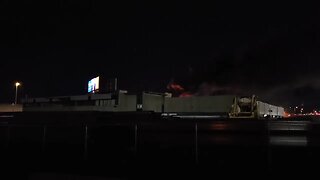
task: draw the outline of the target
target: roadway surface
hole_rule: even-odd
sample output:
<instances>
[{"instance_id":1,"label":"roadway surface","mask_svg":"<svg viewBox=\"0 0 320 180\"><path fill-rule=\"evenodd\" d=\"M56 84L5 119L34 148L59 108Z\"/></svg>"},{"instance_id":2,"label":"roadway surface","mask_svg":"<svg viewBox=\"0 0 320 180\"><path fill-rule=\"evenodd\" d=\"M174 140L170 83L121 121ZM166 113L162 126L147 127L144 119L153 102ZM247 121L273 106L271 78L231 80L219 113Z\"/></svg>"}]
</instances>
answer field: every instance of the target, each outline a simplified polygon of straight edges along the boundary
<instances>
[{"instance_id":1,"label":"roadway surface","mask_svg":"<svg viewBox=\"0 0 320 180\"><path fill-rule=\"evenodd\" d=\"M150 113L126 113L76 112L50 113L41 112L37 113L0 113L0 151L3 156L2 161L5 170L3 176L10 174L22 178L39 177L39 174L48 173L61 174L72 174L83 177L94 177L125 179L161 179L171 177L179 178L184 177L194 177L198 179L202 177L228 176L237 173L239 177L255 176L256 173L264 176L293 175L297 174L308 175L316 173L317 167L313 164L319 162L320 132L320 121L315 117L275 120L207 118L181 118L162 117L158 114Z\"/></svg>"}]
</instances>

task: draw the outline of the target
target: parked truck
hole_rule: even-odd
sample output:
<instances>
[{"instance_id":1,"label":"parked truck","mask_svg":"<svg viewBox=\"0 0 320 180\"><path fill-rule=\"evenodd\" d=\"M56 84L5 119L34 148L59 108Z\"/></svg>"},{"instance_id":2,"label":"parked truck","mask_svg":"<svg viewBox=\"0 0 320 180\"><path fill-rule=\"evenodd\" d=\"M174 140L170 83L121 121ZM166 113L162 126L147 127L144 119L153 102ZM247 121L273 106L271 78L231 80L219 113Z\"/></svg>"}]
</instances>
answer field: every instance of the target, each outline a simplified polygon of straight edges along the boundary
<instances>
[{"instance_id":1,"label":"parked truck","mask_svg":"<svg viewBox=\"0 0 320 180\"><path fill-rule=\"evenodd\" d=\"M283 118L284 116L284 108L279 106L272 105L261 101L258 101L255 95L251 96L253 97L235 97L232 105L231 108L229 115L230 118Z\"/></svg>"}]
</instances>

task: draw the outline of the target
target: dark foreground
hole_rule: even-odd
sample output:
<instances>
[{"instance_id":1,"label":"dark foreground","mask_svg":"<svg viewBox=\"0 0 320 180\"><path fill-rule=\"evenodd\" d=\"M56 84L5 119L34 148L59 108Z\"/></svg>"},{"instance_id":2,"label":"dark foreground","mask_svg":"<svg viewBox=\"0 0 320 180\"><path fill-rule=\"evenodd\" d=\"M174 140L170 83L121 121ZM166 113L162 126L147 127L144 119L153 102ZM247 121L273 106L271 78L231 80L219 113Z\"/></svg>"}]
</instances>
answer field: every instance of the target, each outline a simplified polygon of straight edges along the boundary
<instances>
[{"instance_id":1,"label":"dark foreground","mask_svg":"<svg viewBox=\"0 0 320 180\"><path fill-rule=\"evenodd\" d=\"M101 113L95 112L67 113L28 113L0 114L0 125L1 179L120 179L182 179L191 177L195 179L211 179L217 177L227 177L231 176L256 178L271 177L282 175L287 177L299 175L305 176L318 175L318 163L320 159L320 124L316 118L276 120L238 119L199 119L163 118L159 114L147 113Z\"/></svg>"}]
</instances>

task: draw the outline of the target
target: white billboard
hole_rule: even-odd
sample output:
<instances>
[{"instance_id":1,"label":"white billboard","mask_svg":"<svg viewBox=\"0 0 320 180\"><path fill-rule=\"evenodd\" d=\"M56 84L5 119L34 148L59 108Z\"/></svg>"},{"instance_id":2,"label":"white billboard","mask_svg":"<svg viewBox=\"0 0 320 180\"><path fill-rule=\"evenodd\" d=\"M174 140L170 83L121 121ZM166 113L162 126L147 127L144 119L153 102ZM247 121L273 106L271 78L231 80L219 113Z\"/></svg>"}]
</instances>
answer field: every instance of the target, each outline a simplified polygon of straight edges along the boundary
<instances>
[{"instance_id":1,"label":"white billboard","mask_svg":"<svg viewBox=\"0 0 320 180\"><path fill-rule=\"evenodd\" d=\"M88 82L88 93L94 93L99 91L99 85L100 79L99 77L99 76L92 79Z\"/></svg>"}]
</instances>

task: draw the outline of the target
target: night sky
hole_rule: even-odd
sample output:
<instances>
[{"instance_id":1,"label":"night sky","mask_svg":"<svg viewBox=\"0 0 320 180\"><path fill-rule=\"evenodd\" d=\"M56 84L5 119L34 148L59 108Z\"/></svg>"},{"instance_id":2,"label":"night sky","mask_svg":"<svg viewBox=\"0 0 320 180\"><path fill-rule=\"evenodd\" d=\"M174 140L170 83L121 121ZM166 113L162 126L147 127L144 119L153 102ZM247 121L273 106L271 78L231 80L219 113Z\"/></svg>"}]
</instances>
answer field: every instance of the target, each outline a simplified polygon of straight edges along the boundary
<instances>
[{"instance_id":1,"label":"night sky","mask_svg":"<svg viewBox=\"0 0 320 180\"><path fill-rule=\"evenodd\" d=\"M0 103L12 102L14 98L14 81L21 81L23 85L20 92L21 96L36 97L85 94L88 80L98 75L108 78L118 77L121 89L132 91L143 90L164 92L169 81L176 82L192 93L198 95L229 93L239 93L256 94L265 101L286 106L301 104L312 107L318 106L320 97L320 60L320 9L316 4L271 3L248 4L222 1L218 3L205 4L194 1L173 1L131 2L119 1L111 2L67 0L37 2L29 0L21 3L10 1L0 3L1 34L0 39Z\"/></svg>"}]
</instances>

